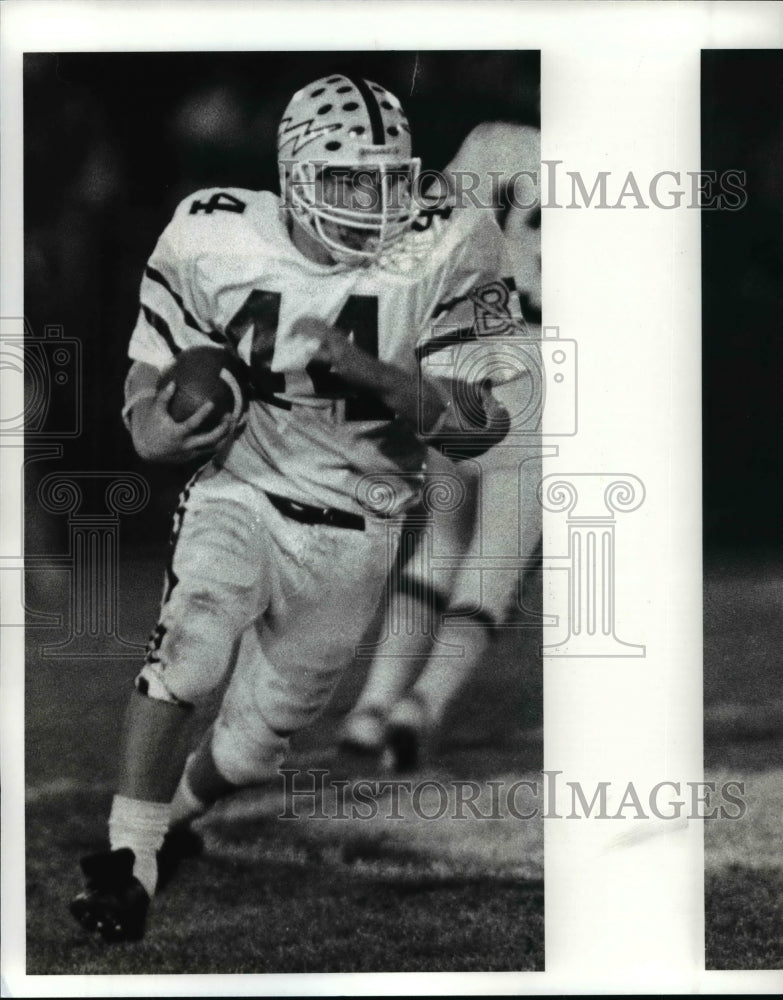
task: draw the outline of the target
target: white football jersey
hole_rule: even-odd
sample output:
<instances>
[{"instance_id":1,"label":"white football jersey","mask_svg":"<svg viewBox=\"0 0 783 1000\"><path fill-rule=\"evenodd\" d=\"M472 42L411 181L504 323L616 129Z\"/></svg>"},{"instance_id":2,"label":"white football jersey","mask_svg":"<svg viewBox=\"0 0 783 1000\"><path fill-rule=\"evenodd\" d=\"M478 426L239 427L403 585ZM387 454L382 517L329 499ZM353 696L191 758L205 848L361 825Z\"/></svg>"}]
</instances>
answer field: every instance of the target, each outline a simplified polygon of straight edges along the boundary
<instances>
[{"instance_id":1,"label":"white football jersey","mask_svg":"<svg viewBox=\"0 0 783 1000\"><path fill-rule=\"evenodd\" d=\"M502 122L487 122L473 128L444 173L457 193L466 190L481 204L497 203L506 207L504 230L508 242L518 293L537 309L541 309L540 184L541 165L540 154L540 129L531 126ZM479 185L467 188L468 178L474 186L476 177ZM461 172L464 180L456 179Z\"/></svg>"},{"instance_id":2,"label":"white football jersey","mask_svg":"<svg viewBox=\"0 0 783 1000\"><path fill-rule=\"evenodd\" d=\"M412 381L424 370L435 376L471 381L492 375L497 380L503 364L492 364L492 351L509 338L526 334L503 237L491 212L478 209L439 209L422 215L411 232L382 265L354 268L313 263L293 245L276 195L239 189L211 189L190 196L179 205L149 260L142 282L140 314L130 341L129 356L163 370L181 350L210 343L231 348L248 366L253 389L246 425L222 464L239 478L299 502L365 513L383 493L386 513L401 510L416 498L424 471L425 445L374 398L346 397L324 366L311 363L319 343L294 326L302 317L315 317L344 330L362 349L404 370Z\"/></svg>"}]
</instances>

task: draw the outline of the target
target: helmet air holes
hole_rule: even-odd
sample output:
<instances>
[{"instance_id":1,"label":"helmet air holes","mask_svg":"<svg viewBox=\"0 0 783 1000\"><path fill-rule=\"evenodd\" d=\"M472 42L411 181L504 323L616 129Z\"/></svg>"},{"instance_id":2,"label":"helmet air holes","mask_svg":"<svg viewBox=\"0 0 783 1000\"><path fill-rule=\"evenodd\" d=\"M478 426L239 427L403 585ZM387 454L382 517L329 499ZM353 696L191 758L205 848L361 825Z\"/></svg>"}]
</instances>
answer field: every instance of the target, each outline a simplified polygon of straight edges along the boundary
<instances>
[{"instance_id":1,"label":"helmet air holes","mask_svg":"<svg viewBox=\"0 0 783 1000\"><path fill-rule=\"evenodd\" d=\"M316 80L296 93L285 112L278 137L278 163L285 189L290 191L291 210L336 260L347 265L381 261L411 228L417 214L406 198L418 175L420 161L412 157L406 117L397 98L378 83L338 74ZM347 196L353 192L346 188L345 174L354 171L369 173L382 196L378 205L369 205ZM321 191L317 183L319 158L325 168L321 176L334 179L334 185ZM394 171L388 170L383 154L395 153ZM407 169L408 175L401 184L396 177L397 169ZM370 158L374 149L380 151L377 162ZM400 204L397 189L404 195Z\"/></svg>"}]
</instances>

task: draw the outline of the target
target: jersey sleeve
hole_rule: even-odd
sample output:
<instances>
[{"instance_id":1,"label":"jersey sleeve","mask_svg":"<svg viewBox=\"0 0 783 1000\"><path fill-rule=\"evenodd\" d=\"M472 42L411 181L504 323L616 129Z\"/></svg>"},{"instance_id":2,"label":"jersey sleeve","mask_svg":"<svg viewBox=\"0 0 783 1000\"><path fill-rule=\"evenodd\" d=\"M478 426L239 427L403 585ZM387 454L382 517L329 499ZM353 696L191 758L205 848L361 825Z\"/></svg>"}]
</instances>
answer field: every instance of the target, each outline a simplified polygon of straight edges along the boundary
<instances>
[{"instance_id":1,"label":"jersey sleeve","mask_svg":"<svg viewBox=\"0 0 783 1000\"><path fill-rule=\"evenodd\" d=\"M131 336L128 354L130 358L163 370L181 350L198 346L223 345L225 339L213 328L208 290L199 275L199 249L192 238L188 221L189 207L193 200L192 195L176 209L172 220L162 234L144 270L140 291L139 314Z\"/></svg>"},{"instance_id":2,"label":"jersey sleeve","mask_svg":"<svg viewBox=\"0 0 783 1000\"><path fill-rule=\"evenodd\" d=\"M454 213L469 213L469 217L458 220L456 231L446 234L441 251L443 257L428 296L427 316L417 344L417 352L423 372L434 377L454 379L476 384L490 378L495 385L515 380L528 370L532 361L534 338L523 316L507 245L492 212L463 208Z\"/></svg>"}]
</instances>

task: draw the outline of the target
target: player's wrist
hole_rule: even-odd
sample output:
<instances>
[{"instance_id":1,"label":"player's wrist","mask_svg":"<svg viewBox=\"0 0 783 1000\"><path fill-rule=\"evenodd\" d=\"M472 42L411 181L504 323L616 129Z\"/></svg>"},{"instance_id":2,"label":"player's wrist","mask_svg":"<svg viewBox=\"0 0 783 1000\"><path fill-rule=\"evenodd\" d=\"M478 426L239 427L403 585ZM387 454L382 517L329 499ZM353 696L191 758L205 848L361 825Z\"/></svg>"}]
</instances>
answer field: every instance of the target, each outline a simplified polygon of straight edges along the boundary
<instances>
[{"instance_id":1,"label":"player's wrist","mask_svg":"<svg viewBox=\"0 0 783 1000\"><path fill-rule=\"evenodd\" d=\"M453 415L453 404L450 398L439 408L434 406L428 414L428 420L422 419L421 436L426 440L432 440L438 437L448 425Z\"/></svg>"},{"instance_id":2,"label":"player's wrist","mask_svg":"<svg viewBox=\"0 0 783 1000\"><path fill-rule=\"evenodd\" d=\"M138 397L128 402L123 412L126 424L130 432L134 447L138 455L145 459L149 457L152 419L151 418L157 393L153 392Z\"/></svg>"},{"instance_id":3,"label":"player's wrist","mask_svg":"<svg viewBox=\"0 0 783 1000\"><path fill-rule=\"evenodd\" d=\"M436 423L447 405L447 399L434 384L411 379L403 370L393 365L381 362L375 362L381 366L376 381L376 394L381 402L414 431L417 436L425 438L430 434L427 429Z\"/></svg>"},{"instance_id":4,"label":"player's wrist","mask_svg":"<svg viewBox=\"0 0 783 1000\"><path fill-rule=\"evenodd\" d=\"M455 444L473 454L478 455L505 439L510 429L511 421L509 410L493 396L489 384L476 385L454 382L447 389L440 387L442 392L448 392L445 404L435 420L430 423L421 422L425 430L422 435L430 444L437 445L447 438L449 442Z\"/></svg>"},{"instance_id":5,"label":"player's wrist","mask_svg":"<svg viewBox=\"0 0 783 1000\"><path fill-rule=\"evenodd\" d=\"M419 382L418 410L417 414L420 437L429 440L438 435L444 427L448 425L453 416L453 395L448 389L429 379L424 379Z\"/></svg>"},{"instance_id":6,"label":"player's wrist","mask_svg":"<svg viewBox=\"0 0 783 1000\"><path fill-rule=\"evenodd\" d=\"M139 457L146 461L155 462L170 462L183 461L178 456L178 443L162 424L160 409L156 404L158 396L157 392L151 396L137 401L129 415L131 435L134 447Z\"/></svg>"}]
</instances>

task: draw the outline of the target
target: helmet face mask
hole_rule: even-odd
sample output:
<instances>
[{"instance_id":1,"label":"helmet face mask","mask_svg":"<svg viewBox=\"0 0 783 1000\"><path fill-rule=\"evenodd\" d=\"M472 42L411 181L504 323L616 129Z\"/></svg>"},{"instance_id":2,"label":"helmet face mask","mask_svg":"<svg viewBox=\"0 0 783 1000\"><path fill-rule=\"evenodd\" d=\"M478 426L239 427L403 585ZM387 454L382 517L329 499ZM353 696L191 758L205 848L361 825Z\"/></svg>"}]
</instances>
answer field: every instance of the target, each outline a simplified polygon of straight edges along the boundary
<instances>
[{"instance_id":1,"label":"helmet face mask","mask_svg":"<svg viewBox=\"0 0 783 1000\"><path fill-rule=\"evenodd\" d=\"M336 262L358 265L377 261L408 232L418 213L413 198L421 161L412 157L408 122L397 99L377 83L337 75L319 80L295 94L283 117L278 134L278 159L284 203L307 232L321 244Z\"/></svg>"},{"instance_id":2,"label":"helmet face mask","mask_svg":"<svg viewBox=\"0 0 783 1000\"><path fill-rule=\"evenodd\" d=\"M325 168L319 162L300 162L291 166L287 191L289 203L294 213L338 261L360 263L376 260L407 233L416 216L412 195L418 175L418 162L413 162L402 166L381 164L356 169L354 164L330 165Z\"/></svg>"}]
</instances>

